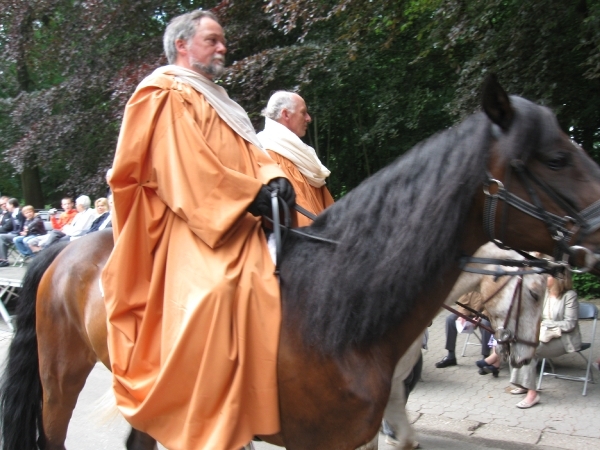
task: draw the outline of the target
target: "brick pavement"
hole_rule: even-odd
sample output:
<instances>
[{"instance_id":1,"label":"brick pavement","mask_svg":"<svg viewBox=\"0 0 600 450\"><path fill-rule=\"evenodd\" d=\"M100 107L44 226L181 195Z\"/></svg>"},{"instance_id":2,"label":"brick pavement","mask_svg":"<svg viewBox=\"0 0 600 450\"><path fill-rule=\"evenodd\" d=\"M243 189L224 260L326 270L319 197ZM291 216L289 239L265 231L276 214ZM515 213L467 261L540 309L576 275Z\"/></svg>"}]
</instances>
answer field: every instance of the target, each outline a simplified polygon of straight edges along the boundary
<instances>
[{"instance_id":1,"label":"brick pavement","mask_svg":"<svg viewBox=\"0 0 600 450\"><path fill-rule=\"evenodd\" d=\"M457 343L457 366L438 369L433 365L446 354L444 324L447 312L443 311L436 318L430 328L429 350L425 352L422 380L411 394L406 406L417 432L439 434L467 436L509 443L535 444L541 448L547 447L582 450L587 449L600 449L600 373L592 367L594 377L598 384L588 384L587 395L582 397L583 383L544 377L541 393L541 402L532 408L523 410L514 405L523 397L510 394L509 371L507 366L502 365L498 379L490 375L479 375L474 362L481 358L481 346L467 346L465 358L460 356L466 334L459 335ZM585 363L578 354L571 354L555 359L555 367L558 372L579 375L585 372ZM583 321L580 326L584 342L589 342L591 323ZM600 326L596 332L596 359L600 354ZM478 342L472 335L469 342Z\"/></svg>"}]
</instances>

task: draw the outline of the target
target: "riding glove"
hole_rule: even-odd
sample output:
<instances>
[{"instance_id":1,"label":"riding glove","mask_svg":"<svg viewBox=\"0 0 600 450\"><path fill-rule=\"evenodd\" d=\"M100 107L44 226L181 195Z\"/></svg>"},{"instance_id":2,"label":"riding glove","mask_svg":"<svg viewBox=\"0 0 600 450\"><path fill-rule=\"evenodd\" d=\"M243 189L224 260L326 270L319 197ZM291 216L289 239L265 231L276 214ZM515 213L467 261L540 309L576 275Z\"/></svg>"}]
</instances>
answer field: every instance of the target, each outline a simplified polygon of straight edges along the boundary
<instances>
[{"instance_id":1,"label":"riding glove","mask_svg":"<svg viewBox=\"0 0 600 450\"><path fill-rule=\"evenodd\" d=\"M294 191L293 187L289 181L285 178L281 177L271 180L268 184L271 189L278 189L278 196L284 200L287 204L290 209L294 207L296 195Z\"/></svg>"},{"instance_id":2,"label":"riding glove","mask_svg":"<svg viewBox=\"0 0 600 450\"><path fill-rule=\"evenodd\" d=\"M271 190L267 185L262 185L258 193L253 201L248 208L248 212L255 216L270 216L272 211L271 200Z\"/></svg>"}]
</instances>

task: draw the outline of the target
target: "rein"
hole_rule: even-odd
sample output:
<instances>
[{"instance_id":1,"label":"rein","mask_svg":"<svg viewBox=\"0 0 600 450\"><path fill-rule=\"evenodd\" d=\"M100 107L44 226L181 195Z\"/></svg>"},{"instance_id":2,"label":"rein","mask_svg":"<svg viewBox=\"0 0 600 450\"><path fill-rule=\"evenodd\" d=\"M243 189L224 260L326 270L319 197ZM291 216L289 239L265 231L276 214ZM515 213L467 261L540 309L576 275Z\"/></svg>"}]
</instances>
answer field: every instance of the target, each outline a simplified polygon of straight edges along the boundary
<instances>
[{"instance_id":1,"label":"rein","mask_svg":"<svg viewBox=\"0 0 600 450\"><path fill-rule=\"evenodd\" d=\"M481 323L481 319L489 320L486 316L470 307L459 302L455 303L466 309L475 315L476 319L468 316L447 305L442 305L445 309L491 333L499 344L510 350L509 344L514 343L519 343L530 346L537 347L539 342L528 341L518 337L520 314L522 303L522 292L523 290L522 277L518 276L517 284L516 284L508 311L505 319L503 325L495 330ZM498 289L482 302L482 307L503 290L513 278L509 277ZM517 307L515 310L515 334L507 327L516 301ZM516 272L509 272L510 275Z\"/></svg>"},{"instance_id":2,"label":"rein","mask_svg":"<svg viewBox=\"0 0 600 450\"><path fill-rule=\"evenodd\" d=\"M479 322L482 319L489 321L489 318L484 315L480 312L464 304L457 301L456 304L467 310L475 315L478 319L474 319L461 313L455 309L445 304L442 305L442 307L449 311L482 328L488 331L492 334L495 334L495 331L491 328ZM511 280L509 277L501 286L486 299L482 303L482 310L484 305L497 295L501 291L502 291ZM512 308L512 302L511 305Z\"/></svg>"},{"instance_id":3,"label":"rein","mask_svg":"<svg viewBox=\"0 0 600 450\"><path fill-rule=\"evenodd\" d=\"M496 276L496 278L504 276L511 276L548 273L553 276L563 272L565 268L565 264L534 257L524 252L517 252L530 259L522 260L492 258L482 258L478 257L464 256L459 259L459 266L462 271L479 274ZM468 264L496 265L498 269L492 270L473 267L469 267ZM507 271L500 268L502 266L521 268L525 270Z\"/></svg>"},{"instance_id":4,"label":"rein","mask_svg":"<svg viewBox=\"0 0 600 450\"><path fill-rule=\"evenodd\" d=\"M272 219L267 216L262 217L273 224L273 233L275 237L276 254L275 271L275 275L279 277L279 266L281 259L283 238L284 239L287 232L299 235L313 240L327 243L337 245L339 242L307 233L291 227L291 216L289 207L286 202L278 196L278 190L274 189L271 193ZM293 206L295 210L309 218L315 220L317 216L313 214L301 206L297 204ZM282 224L280 218L280 207L283 212L284 218L284 223Z\"/></svg>"}]
</instances>

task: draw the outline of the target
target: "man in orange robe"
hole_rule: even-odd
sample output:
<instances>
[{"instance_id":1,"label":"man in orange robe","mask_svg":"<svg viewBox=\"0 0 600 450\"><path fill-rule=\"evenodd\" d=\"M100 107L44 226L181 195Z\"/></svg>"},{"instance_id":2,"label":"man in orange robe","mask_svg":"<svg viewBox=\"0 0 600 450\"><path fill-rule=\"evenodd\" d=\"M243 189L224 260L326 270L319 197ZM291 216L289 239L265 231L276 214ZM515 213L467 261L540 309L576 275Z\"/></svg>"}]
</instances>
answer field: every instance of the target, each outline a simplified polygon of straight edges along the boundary
<instances>
[{"instance_id":1,"label":"man in orange robe","mask_svg":"<svg viewBox=\"0 0 600 450\"><path fill-rule=\"evenodd\" d=\"M316 215L334 202L332 197L325 184L330 172L320 161L314 149L303 142L300 138L306 134L307 126L311 121L304 99L297 94L285 91L277 91L271 97L263 113L265 117L265 128L257 136L270 155L280 166L292 184L296 193L296 203ZM293 218L295 226L307 226L311 224L312 220L294 210Z\"/></svg>"},{"instance_id":2,"label":"man in orange robe","mask_svg":"<svg viewBox=\"0 0 600 450\"><path fill-rule=\"evenodd\" d=\"M108 342L115 395L120 410L133 427L146 432L171 450L239 450L257 434L268 435L279 432L276 366L281 315L279 289L258 214L267 212L271 189L277 187L285 200L293 207L294 193L283 173L261 147L247 114L211 79L221 73L226 50L222 28L211 13L195 11L173 19L164 33L165 52L171 65L159 68L139 85L126 108L110 181L114 197L114 220L115 247L102 274L108 318Z\"/></svg>"}]
</instances>

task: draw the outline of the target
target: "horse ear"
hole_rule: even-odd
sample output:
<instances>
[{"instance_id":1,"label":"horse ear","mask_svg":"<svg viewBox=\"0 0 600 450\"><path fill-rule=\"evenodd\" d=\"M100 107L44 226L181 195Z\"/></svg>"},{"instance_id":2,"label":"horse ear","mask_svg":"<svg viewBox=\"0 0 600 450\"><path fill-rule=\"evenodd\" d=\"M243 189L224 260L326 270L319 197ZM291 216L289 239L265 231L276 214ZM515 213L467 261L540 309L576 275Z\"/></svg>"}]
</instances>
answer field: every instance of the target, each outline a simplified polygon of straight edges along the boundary
<instances>
[{"instance_id":1,"label":"horse ear","mask_svg":"<svg viewBox=\"0 0 600 450\"><path fill-rule=\"evenodd\" d=\"M482 103L483 109L490 120L499 126L504 131L508 130L514 118L514 110L506 93L499 83L495 74L490 74L484 81L482 92Z\"/></svg>"}]
</instances>

